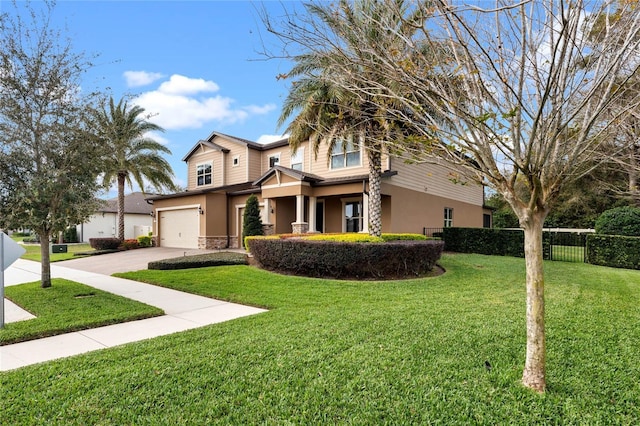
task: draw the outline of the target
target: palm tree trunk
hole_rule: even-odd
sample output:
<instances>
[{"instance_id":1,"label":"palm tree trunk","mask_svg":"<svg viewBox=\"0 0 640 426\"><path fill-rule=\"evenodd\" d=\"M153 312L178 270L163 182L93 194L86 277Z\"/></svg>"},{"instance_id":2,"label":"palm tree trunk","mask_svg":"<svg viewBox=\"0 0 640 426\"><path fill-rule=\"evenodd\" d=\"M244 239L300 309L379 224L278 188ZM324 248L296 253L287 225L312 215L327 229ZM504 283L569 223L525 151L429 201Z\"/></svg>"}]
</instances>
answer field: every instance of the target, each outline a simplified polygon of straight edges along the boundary
<instances>
[{"instance_id":1,"label":"palm tree trunk","mask_svg":"<svg viewBox=\"0 0 640 426\"><path fill-rule=\"evenodd\" d=\"M47 288L51 287L51 275L49 245L49 240L50 236L48 232L42 230L37 232L40 241L41 257L41 288Z\"/></svg>"},{"instance_id":2,"label":"palm tree trunk","mask_svg":"<svg viewBox=\"0 0 640 426\"><path fill-rule=\"evenodd\" d=\"M382 217L381 194L381 154L379 150L375 149L368 149L369 169L369 235L380 237L382 232Z\"/></svg>"},{"instance_id":3,"label":"palm tree trunk","mask_svg":"<svg viewBox=\"0 0 640 426\"><path fill-rule=\"evenodd\" d=\"M126 174L122 173L118 173L117 179L118 189L118 239L123 241L125 237L124 212L124 200L125 182Z\"/></svg>"},{"instance_id":4,"label":"palm tree trunk","mask_svg":"<svg viewBox=\"0 0 640 426\"><path fill-rule=\"evenodd\" d=\"M542 241L543 225L546 214L542 212L532 212L527 221L520 221L524 224L526 277L526 326L527 334L525 366L522 379L524 385L538 392L544 392L546 387L545 370L546 359L545 350L545 321L543 248Z\"/></svg>"}]
</instances>

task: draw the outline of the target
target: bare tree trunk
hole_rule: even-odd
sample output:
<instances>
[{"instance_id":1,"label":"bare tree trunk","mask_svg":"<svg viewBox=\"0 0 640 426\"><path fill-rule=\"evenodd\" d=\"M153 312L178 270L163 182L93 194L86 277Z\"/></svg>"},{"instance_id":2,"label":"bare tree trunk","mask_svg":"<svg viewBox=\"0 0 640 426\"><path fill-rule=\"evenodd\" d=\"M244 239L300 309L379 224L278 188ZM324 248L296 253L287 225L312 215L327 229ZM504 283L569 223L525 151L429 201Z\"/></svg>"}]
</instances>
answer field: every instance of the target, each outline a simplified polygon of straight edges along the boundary
<instances>
[{"instance_id":1,"label":"bare tree trunk","mask_svg":"<svg viewBox=\"0 0 640 426\"><path fill-rule=\"evenodd\" d=\"M51 276L49 246L49 240L50 236L48 232L43 231L39 231L38 236L40 241L41 255L41 288L47 288L51 287Z\"/></svg>"},{"instance_id":2,"label":"bare tree trunk","mask_svg":"<svg viewBox=\"0 0 640 426\"><path fill-rule=\"evenodd\" d=\"M125 181L126 175L123 173L118 173L117 179L118 189L118 238L122 241L124 240L125 236L124 211L124 201Z\"/></svg>"},{"instance_id":3,"label":"bare tree trunk","mask_svg":"<svg viewBox=\"0 0 640 426\"><path fill-rule=\"evenodd\" d=\"M544 220L546 216L546 212L535 212L530 214L528 220L523 223L525 240L526 284L526 326L527 332L526 357L522 380L524 385L538 392L544 392L546 387L545 370L545 340L544 279L542 234Z\"/></svg>"},{"instance_id":4,"label":"bare tree trunk","mask_svg":"<svg viewBox=\"0 0 640 426\"><path fill-rule=\"evenodd\" d=\"M370 235L380 237L382 232L381 228L382 222L381 189L381 154L378 150L368 149L369 167L369 233Z\"/></svg>"}]
</instances>

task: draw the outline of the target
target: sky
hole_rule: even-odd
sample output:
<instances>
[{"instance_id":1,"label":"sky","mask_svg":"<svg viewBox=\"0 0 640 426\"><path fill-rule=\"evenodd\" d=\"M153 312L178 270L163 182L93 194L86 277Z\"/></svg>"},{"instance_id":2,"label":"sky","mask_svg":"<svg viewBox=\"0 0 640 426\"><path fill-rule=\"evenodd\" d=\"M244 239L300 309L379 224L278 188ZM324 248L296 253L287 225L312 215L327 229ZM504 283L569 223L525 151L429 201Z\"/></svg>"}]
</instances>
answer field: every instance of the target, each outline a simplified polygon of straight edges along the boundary
<instances>
[{"instance_id":1,"label":"sky","mask_svg":"<svg viewBox=\"0 0 640 426\"><path fill-rule=\"evenodd\" d=\"M154 116L149 119L164 128L166 132L151 135L171 150L172 154L165 156L172 166L178 185L185 187L187 179L186 163L180 160L200 140L206 138L215 131L262 143L281 139L286 126L276 127L281 107L288 91L287 82L275 77L288 71L291 63L278 59L267 59L262 53L264 44L273 46L258 13L264 6L271 16L282 16L284 8L290 9L300 5L296 2L204 1L74 1L58 0L54 9L52 25L70 38L75 51L83 52L88 56L99 55L93 61L95 66L87 72L82 83L85 90L97 89L113 95L116 101L125 96ZM6 0L0 0L0 8L11 8ZM113 188L105 197L116 196ZM26 3L19 1L19 8Z\"/></svg>"}]
</instances>

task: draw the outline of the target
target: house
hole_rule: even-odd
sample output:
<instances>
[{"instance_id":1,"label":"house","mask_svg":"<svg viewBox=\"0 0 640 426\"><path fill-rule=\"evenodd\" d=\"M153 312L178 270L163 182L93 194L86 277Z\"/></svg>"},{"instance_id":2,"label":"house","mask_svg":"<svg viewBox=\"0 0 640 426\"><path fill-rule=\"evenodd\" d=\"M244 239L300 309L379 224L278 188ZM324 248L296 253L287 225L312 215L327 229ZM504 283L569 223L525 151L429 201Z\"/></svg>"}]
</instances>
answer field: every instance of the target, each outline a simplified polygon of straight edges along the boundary
<instances>
[{"instance_id":1,"label":"house","mask_svg":"<svg viewBox=\"0 0 640 426\"><path fill-rule=\"evenodd\" d=\"M294 155L285 139L265 145L213 131L207 139L198 141L183 158L188 168L187 191L178 193L148 197L154 208L154 231L160 246L210 249L240 246L243 212L247 198L255 193L259 200L266 234L318 232L367 232L368 216L368 158L359 145L350 143L344 151L340 145L328 156L328 147L322 144L316 157L308 142L301 145ZM484 207L484 187L453 177L446 168L436 164L411 164L400 158L385 156L383 160L382 195L382 232L421 233L427 228L441 228L445 226L479 227L491 225L491 210Z\"/></svg>"},{"instance_id":2,"label":"house","mask_svg":"<svg viewBox=\"0 0 640 426\"><path fill-rule=\"evenodd\" d=\"M153 206L145 200L146 196L143 192L134 192L125 196L124 210L125 214L124 220L125 224L125 239L135 238L141 235L147 235L152 231L153 221ZM79 241L84 242L88 242L90 238L107 237L116 237L118 230L118 211L117 198L113 198L105 201L104 206L89 218L88 222L76 226Z\"/></svg>"}]
</instances>

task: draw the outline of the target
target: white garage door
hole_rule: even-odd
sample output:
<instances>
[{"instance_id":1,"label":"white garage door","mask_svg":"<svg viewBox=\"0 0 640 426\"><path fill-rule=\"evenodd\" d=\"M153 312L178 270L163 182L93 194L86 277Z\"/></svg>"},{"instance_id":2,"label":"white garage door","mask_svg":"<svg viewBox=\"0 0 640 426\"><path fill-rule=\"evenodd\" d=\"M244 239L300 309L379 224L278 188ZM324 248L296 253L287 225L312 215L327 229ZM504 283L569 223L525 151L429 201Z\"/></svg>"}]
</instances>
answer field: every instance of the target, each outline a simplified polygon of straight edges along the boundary
<instances>
[{"instance_id":1,"label":"white garage door","mask_svg":"<svg viewBox=\"0 0 640 426\"><path fill-rule=\"evenodd\" d=\"M191 207L190 209L170 210L160 212L160 246L166 247L187 248L198 248L199 224L200 216L197 209Z\"/></svg>"}]
</instances>

